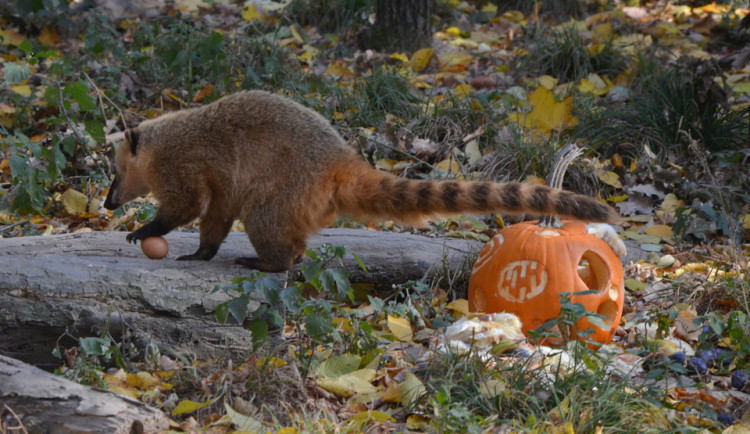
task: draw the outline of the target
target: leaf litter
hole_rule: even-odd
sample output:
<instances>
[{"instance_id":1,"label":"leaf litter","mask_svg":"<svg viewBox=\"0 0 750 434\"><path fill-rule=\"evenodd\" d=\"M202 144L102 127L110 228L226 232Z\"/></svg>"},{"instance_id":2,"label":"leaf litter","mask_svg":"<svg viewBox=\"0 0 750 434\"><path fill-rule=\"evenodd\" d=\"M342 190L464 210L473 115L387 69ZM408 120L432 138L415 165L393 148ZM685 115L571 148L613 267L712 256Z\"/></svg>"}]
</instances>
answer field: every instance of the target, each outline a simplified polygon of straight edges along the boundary
<instances>
[{"instance_id":1,"label":"leaf litter","mask_svg":"<svg viewBox=\"0 0 750 434\"><path fill-rule=\"evenodd\" d=\"M423 366L452 353L478 358L487 370L478 394L488 399L504 400L513 389L500 367L506 365L539 373L549 386L596 367L579 361L576 348L547 348L533 345L520 336L520 328L509 318L473 316L460 297L447 304L434 294L433 309L444 312L450 323L417 321L403 312L385 315L371 310L359 320L371 322L378 339L376 356L339 352L324 347L291 345L268 356L252 355L236 367L231 360L194 361L163 359L130 372L110 370L100 378L112 390L162 408L176 419L172 430L300 432L344 427L366 430L435 430L438 405L430 406L429 396L434 392ZM747 265L750 254L750 212L746 204L732 223L716 195L697 194L682 183L686 170L679 160L668 161L666 170L654 152L648 152L625 165L618 154L589 162L622 217L619 234L650 254L649 258L625 265L628 292L623 319L613 343L598 351L608 355L599 361L614 378L658 386L667 392L661 401L664 420L654 417L653 426L688 426L731 430L750 427L748 389ZM308 73L327 76L343 89L372 73L372 60L383 60L431 99L427 106L450 100L469 101L476 112L488 109L479 102L491 93L498 103L490 109L507 112L507 124L543 141L565 132L580 122L571 88L590 98L626 101L631 98L633 76L590 73L570 84L550 75L517 79L508 66L513 56L525 54L520 37L542 19L558 25L548 17L517 11L499 12L489 3L478 9L473 2L447 1L454 15L468 24L443 23L434 35L438 45L409 54L368 52L327 61L320 54L344 43L309 26L282 24L280 18L289 2L251 1L242 6L217 3L210 5L192 1L176 1L172 12L202 18L223 30L239 24L280 26L278 45L293 52L295 61ZM600 44L611 39L614 47L630 57L658 43L672 50L699 58L714 57L733 65L730 76L731 103L739 108L747 104L748 73L734 50L710 43L722 21L748 12L712 2L704 6L648 4L635 7L617 7L572 23L587 35L589 52L601 50ZM24 216L0 207L0 237L93 230L136 229L145 219L134 207L118 217L99 206L106 192L94 183L71 183L56 183L43 212ZM43 64L23 63L23 42L31 38L61 54L74 42L60 37L54 28L43 27L38 35L25 34L4 18L0 27L5 86L15 96L0 104L3 144L12 140L7 130L19 127L30 106L39 114L32 122L41 122L50 109L40 97L46 87L24 76L50 73ZM488 153L486 124L477 126L477 135L443 153L436 137L416 136L400 143L385 133L382 140L423 159L434 174L468 177ZM17 173L40 163L34 152L49 136L44 134L27 138L29 158L21 164L4 144L0 151L0 180L6 200L17 187ZM448 222L446 233L488 239L488 224L468 219ZM545 416L555 431L573 429L565 415L575 403L567 395ZM100 103L81 82L69 88L71 100L82 110L97 111ZM376 167L398 173L408 172L423 163L406 158L377 160ZM163 88L157 94L162 106L186 107L185 96ZM208 83L191 97L195 104L213 98L215 87ZM95 149L93 154L79 156L81 167L94 167L104 149ZM337 122L356 114L356 108L342 107L331 116ZM129 84L122 88L132 97L143 91L125 74ZM301 374L298 366L301 360L314 360L318 367ZM292 327L281 333L291 343L303 338ZM150 117L163 111L133 107L126 109ZM630 34L614 24L623 22L636 30ZM120 21L123 29L131 27L139 18ZM82 123L66 133L88 129ZM729 226L741 227L739 239ZM367 221L367 228L384 226ZM297 418L308 418L304 427Z\"/></svg>"}]
</instances>

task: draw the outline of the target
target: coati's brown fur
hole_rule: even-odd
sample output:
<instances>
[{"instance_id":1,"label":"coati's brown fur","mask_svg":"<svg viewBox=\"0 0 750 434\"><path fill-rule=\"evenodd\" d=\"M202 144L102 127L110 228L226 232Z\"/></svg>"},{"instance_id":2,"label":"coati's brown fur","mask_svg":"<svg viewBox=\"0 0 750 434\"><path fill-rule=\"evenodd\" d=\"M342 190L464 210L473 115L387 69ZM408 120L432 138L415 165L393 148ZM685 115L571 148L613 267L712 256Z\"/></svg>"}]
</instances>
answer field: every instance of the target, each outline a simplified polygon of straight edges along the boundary
<instances>
[{"instance_id":1,"label":"coati's brown fur","mask_svg":"<svg viewBox=\"0 0 750 434\"><path fill-rule=\"evenodd\" d=\"M610 207L592 198L539 185L459 181L433 181L404 179L372 168L345 142L322 116L291 100L261 91L235 93L203 107L171 113L145 122L125 133L125 143L118 148L115 163L116 175L105 203L105 208L112 209L151 191L160 204L154 220L128 235L129 242L165 234L200 217L200 245L195 253L177 258L179 260L212 259L236 218L241 218L258 258L238 258L237 263L266 271L282 271L290 268L303 255L308 235L332 223L336 215L390 217L410 225L419 225L430 215L492 212L550 214L588 221L608 221L613 216Z\"/></svg>"}]
</instances>

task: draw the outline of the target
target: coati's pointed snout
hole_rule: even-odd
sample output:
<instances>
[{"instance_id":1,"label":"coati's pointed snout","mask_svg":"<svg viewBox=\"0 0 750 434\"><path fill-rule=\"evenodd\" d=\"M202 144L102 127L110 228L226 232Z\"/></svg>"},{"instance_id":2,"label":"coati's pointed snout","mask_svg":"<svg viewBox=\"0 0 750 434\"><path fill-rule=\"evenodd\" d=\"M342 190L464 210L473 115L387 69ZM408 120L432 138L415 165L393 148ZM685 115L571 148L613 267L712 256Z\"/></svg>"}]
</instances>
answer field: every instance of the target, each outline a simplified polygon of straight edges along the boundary
<instances>
[{"instance_id":1,"label":"coati's pointed snout","mask_svg":"<svg viewBox=\"0 0 750 434\"><path fill-rule=\"evenodd\" d=\"M111 185L107 196L104 205L105 208L109 210L114 210L120 207L122 204L118 202L115 198L116 193L118 188L118 179L119 178L115 177Z\"/></svg>"}]
</instances>

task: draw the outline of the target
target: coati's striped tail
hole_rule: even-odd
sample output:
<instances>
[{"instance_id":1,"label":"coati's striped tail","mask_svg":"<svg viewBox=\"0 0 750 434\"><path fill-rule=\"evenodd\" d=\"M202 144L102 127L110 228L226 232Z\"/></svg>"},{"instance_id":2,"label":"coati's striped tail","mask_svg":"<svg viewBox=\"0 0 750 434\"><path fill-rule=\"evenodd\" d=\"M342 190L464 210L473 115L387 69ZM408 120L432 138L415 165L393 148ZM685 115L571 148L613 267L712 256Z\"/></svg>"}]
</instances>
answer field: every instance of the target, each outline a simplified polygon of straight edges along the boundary
<instances>
[{"instance_id":1,"label":"coati's striped tail","mask_svg":"<svg viewBox=\"0 0 750 434\"><path fill-rule=\"evenodd\" d=\"M527 213L537 215L553 215L585 221L606 222L613 220L614 213L608 205L590 197L542 185L534 185L516 182L502 183L467 181L439 181L413 180L397 177L385 172L374 170L364 163L340 169L336 174L338 188L335 194L335 201L340 212L352 215L365 215L373 217L390 217L408 224L420 225L427 216L473 213L501 212L511 214Z\"/></svg>"}]
</instances>

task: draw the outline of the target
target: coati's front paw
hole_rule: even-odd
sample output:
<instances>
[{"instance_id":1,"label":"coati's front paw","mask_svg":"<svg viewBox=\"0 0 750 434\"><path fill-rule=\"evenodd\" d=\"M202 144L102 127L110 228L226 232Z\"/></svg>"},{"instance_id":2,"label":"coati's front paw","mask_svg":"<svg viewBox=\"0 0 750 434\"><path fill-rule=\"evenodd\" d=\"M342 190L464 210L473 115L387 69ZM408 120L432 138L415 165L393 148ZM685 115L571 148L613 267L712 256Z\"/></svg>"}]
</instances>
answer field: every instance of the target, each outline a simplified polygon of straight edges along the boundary
<instances>
[{"instance_id":1,"label":"coati's front paw","mask_svg":"<svg viewBox=\"0 0 750 434\"><path fill-rule=\"evenodd\" d=\"M137 243L138 240L142 240L148 237L147 236L141 229L129 233L126 237L126 241L129 243Z\"/></svg>"}]
</instances>

